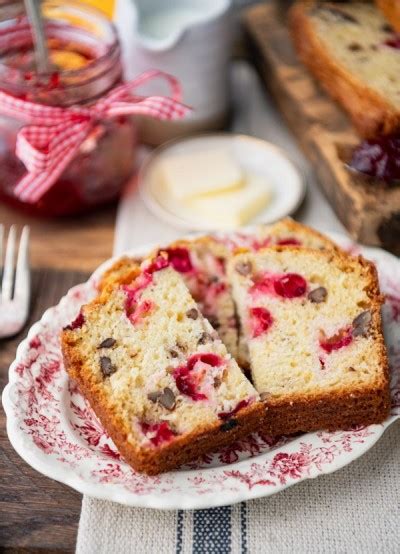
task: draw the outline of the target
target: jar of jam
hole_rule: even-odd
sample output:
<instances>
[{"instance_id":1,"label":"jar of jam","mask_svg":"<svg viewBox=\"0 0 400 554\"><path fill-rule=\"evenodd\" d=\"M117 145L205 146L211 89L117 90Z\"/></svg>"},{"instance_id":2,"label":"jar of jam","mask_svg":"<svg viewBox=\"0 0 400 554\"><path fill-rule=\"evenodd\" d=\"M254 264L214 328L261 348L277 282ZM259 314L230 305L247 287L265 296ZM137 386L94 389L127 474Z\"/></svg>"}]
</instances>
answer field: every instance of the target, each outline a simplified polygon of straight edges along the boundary
<instances>
[{"instance_id":1,"label":"jar of jam","mask_svg":"<svg viewBox=\"0 0 400 554\"><path fill-rule=\"evenodd\" d=\"M50 0L42 2L43 14L51 68L47 74L39 74L36 69L35 56L31 29L21 1L13 1L0 5L0 90L17 98L41 104L66 108L70 106L91 106L122 81L122 72L120 47L113 24L99 11L80 3ZM83 141L74 157L51 187L34 203L22 201L15 194L14 190L17 183L26 173L26 167L15 155L17 133L23 125L21 121L0 113L0 202L5 202L28 213L43 216L58 216L82 213L115 200L124 184L133 172L136 141L135 125L131 116L121 116L98 121L91 129L89 134Z\"/></svg>"}]
</instances>

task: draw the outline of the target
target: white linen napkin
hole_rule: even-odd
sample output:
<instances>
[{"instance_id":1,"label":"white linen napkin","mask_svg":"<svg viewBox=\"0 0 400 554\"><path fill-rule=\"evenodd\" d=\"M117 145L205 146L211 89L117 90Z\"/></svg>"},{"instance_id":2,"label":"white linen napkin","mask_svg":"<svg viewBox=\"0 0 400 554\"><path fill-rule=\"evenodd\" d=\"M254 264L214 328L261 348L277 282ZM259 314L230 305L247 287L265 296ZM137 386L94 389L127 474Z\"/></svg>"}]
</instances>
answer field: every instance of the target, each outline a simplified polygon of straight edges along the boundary
<instances>
[{"instance_id":1,"label":"white linen napkin","mask_svg":"<svg viewBox=\"0 0 400 554\"><path fill-rule=\"evenodd\" d=\"M192 554L315 554L398 554L400 550L399 512L400 482L399 464L400 456L400 425L397 421L368 453L345 468L336 473L303 482L273 496L232 506L196 511L166 511L130 508L121 505L84 496L77 542L77 554Z\"/></svg>"},{"instance_id":2,"label":"white linen napkin","mask_svg":"<svg viewBox=\"0 0 400 554\"><path fill-rule=\"evenodd\" d=\"M359 553L390 554L400 552L399 511L400 485L399 463L400 457L400 425L397 423L387 431L374 448L361 458L337 473L301 483L274 496L237 505L198 511L168 511L130 508L84 496L78 535L77 554L170 554L294 553ZM233 87L236 118L232 131L245 133L269 140L285 149L294 162L306 173L308 182L308 199L297 216L300 220L323 231L345 232L313 180L309 166L301 154L273 104L263 91L253 70L242 62L235 65L233 75ZM152 241L166 241L176 239L182 232L156 219L143 205L133 183L120 205L116 228L115 249L116 254Z\"/></svg>"}]
</instances>

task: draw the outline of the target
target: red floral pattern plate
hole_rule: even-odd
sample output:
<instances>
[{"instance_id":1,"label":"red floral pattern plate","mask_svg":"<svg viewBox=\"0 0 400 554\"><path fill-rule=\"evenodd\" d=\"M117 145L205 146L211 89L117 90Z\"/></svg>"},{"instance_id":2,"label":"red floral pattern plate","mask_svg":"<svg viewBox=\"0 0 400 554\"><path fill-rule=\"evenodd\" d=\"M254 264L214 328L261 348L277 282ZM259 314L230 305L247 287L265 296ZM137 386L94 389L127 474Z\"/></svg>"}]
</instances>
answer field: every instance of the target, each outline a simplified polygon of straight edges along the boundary
<instances>
[{"instance_id":1,"label":"red floral pattern plate","mask_svg":"<svg viewBox=\"0 0 400 554\"><path fill-rule=\"evenodd\" d=\"M90 300L96 293L96 284L101 274L114 259L102 265L87 282L71 289L58 305L46 311L41 320L32 327L27 337L18 348L16 358L9 371L9 382L3 393L3 403L7 416L7 430L10 441L22 458L35 469L47 476L62 482L85 494L133 506L163 509L192 509L218 506L273 494L305 479L332 472L348 464L372 447L387 427L400 417L400 263L397 258L379 249L358 247L343 237L332 236L338 243L355 253L362 253L377 264L381 287L387 299L383 309L384 330L390 359L392 400L391 416L382 424L335 432L320 432L291 437L272 438L264 435L255 435L173 472L154 477L150 477L136 472L121 459L115 446L104 430L85 400L70 382L64 369L59 344L59 330L75 318L82 304ZM149 249L129 253L140 256Z\"/></svg>"}]
</instances>

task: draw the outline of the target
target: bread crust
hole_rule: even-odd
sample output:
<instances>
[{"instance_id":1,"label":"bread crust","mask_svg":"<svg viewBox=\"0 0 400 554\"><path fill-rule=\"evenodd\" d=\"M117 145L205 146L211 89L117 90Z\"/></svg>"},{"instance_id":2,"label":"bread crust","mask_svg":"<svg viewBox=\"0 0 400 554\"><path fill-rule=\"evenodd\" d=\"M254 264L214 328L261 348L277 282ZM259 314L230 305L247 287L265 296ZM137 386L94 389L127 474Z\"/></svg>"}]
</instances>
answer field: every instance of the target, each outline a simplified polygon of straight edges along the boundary
<instances>
[{"instance_id":1,"label":"bread crust","mask_svg":"<svg viewBox=\"0 0 400 554\"><path fill-rule=\"evenodd\" d=\"M376 5L381 9L387 19L396 31L400 32L400 5L398 0L375 0Z\"/></svg>"},{"instance_id":2,"label":"bread crust","mask_svg":"<svg viewBox=\"0 0 400 554\"><path fill-rule=\"evenodd\" d=\"M330 239L320 232L302 223L297 222L293 218L289 217L285 217L278 222L269 226L268 224L266 227L268 235L268 227L270 227L273 233L277 227L280 231L281 226L290 233L293 233L295 236L305 232L309 235L320 241L324 245L324 249L327 250L342 253L344 252L339 246ZM296 248L304 248L304 245L300 245ZM292 247L297 247L294 245L289 245Z\"/></svg>"},{"instance_id":3,"label":"bread crust","mask_svg":"<svg viewBox=\"0 0 400 554\"><path fill-rule=\"evenodd\" d=\"M135 279L138 273L142 259L137 257L133 257L123 256L110 266L102 275L97 287L101 291L109 285L118 284L129 284L134 279Z\"/></svg>"},{"instance_id":4,"label":"bread crust","mask_svg":"<svg viewBox=\"0 0 400 554\"><path fill-rule=\"evenodd\" d=\"M272 436L325 430L330 431L336 431L342 429L347 429L354 426L364 426L381 423L388 417L390 405L390 397L386 386L384 383L378 388L352 390L352 392L339 391L323 395L308 396L279 402L265 401L265 416L263 422L263 431Z\"/></svg>"},{"instance_id":5,"label":"bread crust","mask_svg":"<svg viewBox=\"0 0 400 554\"><path fill-rule=\"evenodd\" d=\"M329 51L317 35L307 11L314 6L315 1L298 0L291 8L289 12L289 26L293 41L300 60L304 63L328 94L342 106L349 116L355 128L362 137L369 138L377 135L394 133L400 126L400 112L380 94L370 88L333 59Z\"/></svg>"}]
</instances>

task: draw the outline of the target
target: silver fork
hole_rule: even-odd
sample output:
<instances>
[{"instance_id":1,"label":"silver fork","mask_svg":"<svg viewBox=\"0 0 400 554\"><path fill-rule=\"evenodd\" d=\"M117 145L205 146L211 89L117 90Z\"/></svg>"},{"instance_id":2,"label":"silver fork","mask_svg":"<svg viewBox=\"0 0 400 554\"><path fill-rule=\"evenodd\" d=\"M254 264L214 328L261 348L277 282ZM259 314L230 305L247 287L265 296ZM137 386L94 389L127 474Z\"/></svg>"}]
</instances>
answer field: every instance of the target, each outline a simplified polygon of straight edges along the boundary
<instances>
[{"instance_id":1,"label":"silver fork","mask_svg":"<svg viewBox=\"0 0 400 554\"><path fill-rule=\"evenodd\" d=\"M25 225L22 231L17 252L17 229L14 224L9 229L5 251L5 255L3 255L5 240L5 230L3 225L0 225L0 270L2 274L2 279L0 285L0 338L9 337L19 332L25 324L29 313L30 295L29 240L29 227Z\"/></svg>"}]
</instances>

